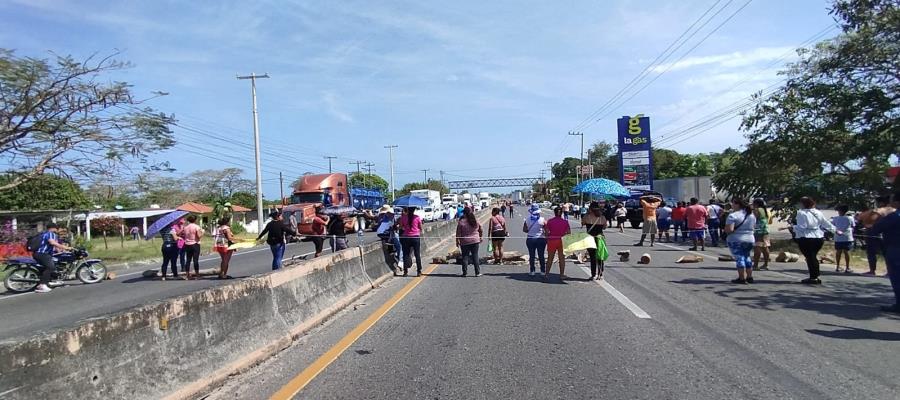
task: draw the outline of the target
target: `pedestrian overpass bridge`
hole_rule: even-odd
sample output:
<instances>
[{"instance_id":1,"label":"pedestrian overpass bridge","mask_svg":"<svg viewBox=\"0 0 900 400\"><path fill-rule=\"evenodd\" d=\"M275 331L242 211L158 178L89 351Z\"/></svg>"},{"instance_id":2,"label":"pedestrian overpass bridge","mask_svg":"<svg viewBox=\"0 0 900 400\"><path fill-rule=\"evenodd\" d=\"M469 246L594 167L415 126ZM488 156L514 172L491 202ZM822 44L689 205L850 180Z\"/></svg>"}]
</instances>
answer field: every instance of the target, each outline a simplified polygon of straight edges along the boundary
<instances>
[{"instance_id":1,"label":"pedestrian overpass bridge","mask_svg":"<svg viewBox=\"0 0 900 400\"><path fill-rule=\"evenodd\" d=\"M544 183L544 179L540 178L502 178L498 179L487 179L471 180L449 181L447 183L447 187L451 190L459 190L479 188L498 187L514 187L527 186L531 187L535 184L540 184Z\"/></svg>"}]
</instances>

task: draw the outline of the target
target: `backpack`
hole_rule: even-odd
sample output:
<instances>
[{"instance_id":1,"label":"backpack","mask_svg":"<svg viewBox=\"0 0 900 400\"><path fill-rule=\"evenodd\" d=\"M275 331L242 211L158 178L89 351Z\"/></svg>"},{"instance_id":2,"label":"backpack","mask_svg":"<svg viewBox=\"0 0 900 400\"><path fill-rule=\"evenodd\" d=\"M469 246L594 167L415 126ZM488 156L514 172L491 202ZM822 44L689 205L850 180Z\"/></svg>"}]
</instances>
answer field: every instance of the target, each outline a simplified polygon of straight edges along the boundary
<instances>
[{"instance_id":1,"label":"backpack","mask_svg":"<svg viewBox=\"0 0 900 400\"><path fill-rule=\"evenodd\" d=\"M27 238L25 246L27 251L33 253L37 251L41 246L43 242L43 232Z\"/></svg>"}]
</instances>

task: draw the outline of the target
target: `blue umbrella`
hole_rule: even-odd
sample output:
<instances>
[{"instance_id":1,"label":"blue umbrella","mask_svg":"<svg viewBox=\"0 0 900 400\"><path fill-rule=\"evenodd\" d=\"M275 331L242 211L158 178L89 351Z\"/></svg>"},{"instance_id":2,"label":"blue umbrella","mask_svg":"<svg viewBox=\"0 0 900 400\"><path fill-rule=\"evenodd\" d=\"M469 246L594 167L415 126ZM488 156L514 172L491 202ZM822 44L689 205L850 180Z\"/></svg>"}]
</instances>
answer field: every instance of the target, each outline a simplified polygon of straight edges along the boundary
<instances>
[{"instance_id":1,"label":"blue umbrella","mask_svg":"<svg viewBox=\"0 0 900 400\"><path fill-rule=\"evenodd\" d=\"M622 198L630 197L630 192L622 185L618 182L603 178L596 178L583 181L576 186L572 191L574 193L581 193Z\"/></svg>"},{"instance_id":2,"label":"blue umbrella","mask_svg":"<svg viewBox=\"0 0 900 400\"><path fill-rule=\"evenodd\" d=\"M147 228L147 232L145 232L145 239L150 239L155 235L161 230L177 221L189 213L190 212L185 211L177 210L167 214L160 218Z\"/></svg>"},{"instance_id":3,"label":"blue umbrella","mask_svg":"<svg viewBox=\"0 0 900 400\"><path fill-rule=\"evenodd\" d=\"M394 206L405 207L423 207L428 205L428 200L418 197L407 195L396 199L393 204Z\"/></svg>"}]
</instances>

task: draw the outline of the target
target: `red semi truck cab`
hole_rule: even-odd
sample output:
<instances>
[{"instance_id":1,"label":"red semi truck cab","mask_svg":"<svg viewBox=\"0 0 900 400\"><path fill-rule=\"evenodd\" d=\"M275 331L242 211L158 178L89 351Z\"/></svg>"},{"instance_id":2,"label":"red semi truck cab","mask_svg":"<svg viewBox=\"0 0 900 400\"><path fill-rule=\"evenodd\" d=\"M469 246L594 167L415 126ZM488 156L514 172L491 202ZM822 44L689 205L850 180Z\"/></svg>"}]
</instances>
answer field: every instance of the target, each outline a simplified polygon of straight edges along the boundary
<instances>
[{"instance_id":1,"label":"red semi truck cab","mask_svg":"<svg viewBox=\"0 0 900 400\"><path fill-rule=\"evenodd\" d=\"M347 174L333 173L327 174L303 175L293 188L289 204L283 207L284 220L292 222L299 235L312 235L312 221L317 207L324 206L351 206L351 201L348 190Z\"/></svg>"}]
</instances>

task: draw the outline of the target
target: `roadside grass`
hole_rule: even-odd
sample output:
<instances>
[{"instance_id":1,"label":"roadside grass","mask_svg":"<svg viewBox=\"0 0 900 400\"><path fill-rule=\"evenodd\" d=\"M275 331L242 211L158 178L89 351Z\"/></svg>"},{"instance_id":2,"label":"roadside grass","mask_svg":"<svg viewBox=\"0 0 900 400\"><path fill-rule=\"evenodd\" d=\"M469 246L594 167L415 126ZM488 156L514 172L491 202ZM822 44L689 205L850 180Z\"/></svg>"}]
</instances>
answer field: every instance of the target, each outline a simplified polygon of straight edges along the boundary
<instances>
[{"instance_id":1,"label":"roadside grass","mask_svg":"<svg viewBox=\"0 0 900 400\"><path fill-rule=\"evenodd\" d=\"M104 244L102 238L98 239L96 238L89 242L85 243L85 247L90 254L91 258L98 258L104 261L108 265L119 263L140 261L161 258L161 241L158 237L150 240L145 240L141 239L135 240L127 239L123 242L119 237L107 238L108 249ZM212 238L208 235L202 239L202 254L206 255L212 253ZM255 239L256 234L243 233L235 235L238 240L250 240Z\"/></svg>"},{"instance_id":2,"label":"roadside grass","mask_svg":"<svg viewBox=\"0 0 900 400\"><path fill-rule=\"evenodd\" d=\"M770 250L773 261L779 252L785 251L797 254L801 256L800 262L803 262L803 258L796 243L792 240L788 239L781 239L777 240L772 240ZM854 248L850 253L850 261L851 269L861 273L869 270L867 254L865 250L858 248ZM824 256L833 261L826 263L833 266L835 257L834 241L826 241L822 249L819 253L820 257ZM876 273L881 274L886 273L886 265L883 256L879 254Z\"/></svg>"}]
</instances>

